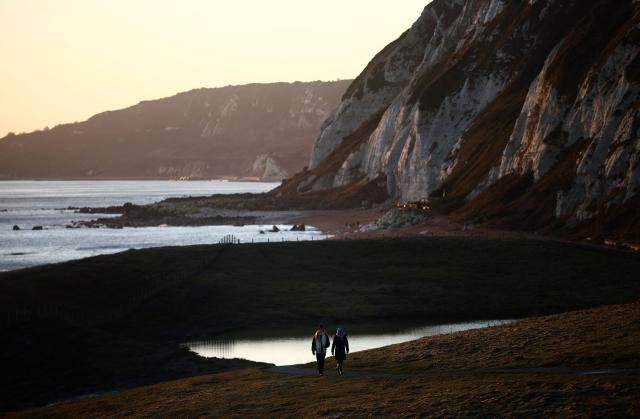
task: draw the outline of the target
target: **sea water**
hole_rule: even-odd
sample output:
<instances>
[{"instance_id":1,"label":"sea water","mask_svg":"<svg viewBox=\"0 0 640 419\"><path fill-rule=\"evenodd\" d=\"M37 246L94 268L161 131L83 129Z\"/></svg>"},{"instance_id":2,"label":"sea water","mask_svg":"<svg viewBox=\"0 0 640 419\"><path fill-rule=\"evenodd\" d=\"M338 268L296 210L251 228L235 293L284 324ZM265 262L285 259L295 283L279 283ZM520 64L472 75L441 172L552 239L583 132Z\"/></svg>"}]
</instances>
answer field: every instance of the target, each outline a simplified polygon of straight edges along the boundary
<instances>
[{"instance_id":1,"label":"sea water","mask_svg":"<svg viewBox=\"0 0 640 419\"><path fill-rule=\"evenodd\" d=\"M5 271L122 251L133 248L202 244L214 244L230 233L242 242L309 240L319 235L320 231L310 228L304 232L290 232L287 225L278 225L282 231L278 233L260 234L260 230L266 230L272 226L250 225L245 226L153 227L114 229L102 228L88 228L70 229L65 227L74 221L82 221L118 215L90 214L79 214L68 207L102 207L122 205L127 202L135 204L147 204L171 197L204 196L215 194L250 193L266 192L276 187L278 183L206 181L0 181L0 271ZM18 225L22 230L13 232L13 225ZM44 230L32 230L34 226L42 226Z\"/></svg>"}]
</instances>

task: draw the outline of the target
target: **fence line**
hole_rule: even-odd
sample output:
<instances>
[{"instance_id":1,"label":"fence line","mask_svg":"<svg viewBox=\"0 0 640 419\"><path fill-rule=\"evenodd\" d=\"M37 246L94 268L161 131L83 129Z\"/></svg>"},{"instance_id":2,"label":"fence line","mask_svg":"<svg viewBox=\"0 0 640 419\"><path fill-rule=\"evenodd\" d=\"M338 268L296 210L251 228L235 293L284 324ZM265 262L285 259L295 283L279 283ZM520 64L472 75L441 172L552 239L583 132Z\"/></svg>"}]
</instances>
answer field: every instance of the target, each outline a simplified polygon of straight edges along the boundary
<instances>
[{"instance_id":1,"label":"fence line","mask_svg":"<svg viewBox=\"0 0 640 419\"><path fill-rule=\"evenodd\" d=\"M234 235L228 234L230 235L225 235L221 240L220 238L219 244L240 244L240 239L236 238Z\"/></svg>"}]
</instances>

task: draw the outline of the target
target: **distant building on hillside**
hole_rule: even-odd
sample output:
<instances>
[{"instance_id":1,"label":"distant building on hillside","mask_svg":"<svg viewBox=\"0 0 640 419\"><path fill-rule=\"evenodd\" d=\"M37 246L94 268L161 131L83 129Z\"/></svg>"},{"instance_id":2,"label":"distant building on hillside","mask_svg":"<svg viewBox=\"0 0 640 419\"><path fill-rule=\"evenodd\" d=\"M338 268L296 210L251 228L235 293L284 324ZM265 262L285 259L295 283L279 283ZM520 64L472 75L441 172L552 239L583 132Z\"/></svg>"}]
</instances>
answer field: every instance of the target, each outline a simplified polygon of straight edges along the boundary
<instances>
[{"instance_id":1,"label":"distant building on hillside","mask_svg":"<svg viewBox=\"0 0 640 419\"><path fill-rule=\"evenodd\" d=\"M417 201L408 201L404 203L397 202L396 207L401 209L410 210L414 210L427 211L431 209L428 199L424 198Z\"/></svg>"}]
</instances>

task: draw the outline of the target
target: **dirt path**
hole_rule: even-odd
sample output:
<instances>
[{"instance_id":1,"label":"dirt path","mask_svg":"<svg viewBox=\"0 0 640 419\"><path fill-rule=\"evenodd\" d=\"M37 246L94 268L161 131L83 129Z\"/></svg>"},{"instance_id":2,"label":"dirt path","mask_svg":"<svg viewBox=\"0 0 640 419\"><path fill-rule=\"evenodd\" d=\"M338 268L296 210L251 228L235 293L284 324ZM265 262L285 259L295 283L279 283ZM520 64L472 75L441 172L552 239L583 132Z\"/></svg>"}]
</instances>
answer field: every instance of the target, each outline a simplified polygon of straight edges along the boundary
<instances>
[{"instance_id":1,"label":"dirt path","mask_svg":"<svg viewBox=\"0 0 640 419\"><path fill-rule=\"evenodd\" d=\"M450 237L468 237L498 239L543 239L547 237L534 234L483 227L465 226L465 224L452 221L445 215L433 213L432 218L418 225L390 229L370 231L359 231L357 227L373 222L386 213L389 208L316 211L304 211L287 219L287 224L305 224L313 226L328 234L334 235L336 239L392 238L397 237L429 236Z\"/></svg>"},{"instance_id":2,"label":"dirt path","mask_svg":"<svg viewBox=\"0 0 640 419\"><path fill-rule=\"evenodd\" d=\"M445 215L434 213L430 219L420 224L398 228L367 231L360 231L359 226L374 222L389 209L380 207L371 209L336 210L314 211L303 211L282 221L287 224L304 224L316 227L324 233L331 235L337 240L389 238L424 237L448 237L477 238L495 240L550 240L565 243L576 243L597 248L615 248L621 251L640 252L640 244L626 243L620 247L616 241L606 240L604 244L595 244L590 242L514 230L506 230L484 226L476 226L452 221Z\"/></svg>"},{"instance_id":3,"label":"dirt path","mask_svg":"<svg viewBox=\"0 0 640 419\"><path fill-rule=\"evenodd\" d=\"M446 375L447 376L462 376L486 374L544 374L579 375L583 376L592 375L635 374L640 374L640 368L632 369L600 368L590 369L585 369L558 367L542 367L538 368L501 368L460 371L438 372L428 372L408 373L376 371L348 370L345 371L345 376L374 378L383 377L393 377L404 378ZM287 366L276 366L265 368L264 371L272 373L291 375L310 376L318 375L316 369L306 367L303 365L289 365ZM337 376L337 370L328 367L325 371L325 375L330 376Z\"/></svg>"}]
</instances>

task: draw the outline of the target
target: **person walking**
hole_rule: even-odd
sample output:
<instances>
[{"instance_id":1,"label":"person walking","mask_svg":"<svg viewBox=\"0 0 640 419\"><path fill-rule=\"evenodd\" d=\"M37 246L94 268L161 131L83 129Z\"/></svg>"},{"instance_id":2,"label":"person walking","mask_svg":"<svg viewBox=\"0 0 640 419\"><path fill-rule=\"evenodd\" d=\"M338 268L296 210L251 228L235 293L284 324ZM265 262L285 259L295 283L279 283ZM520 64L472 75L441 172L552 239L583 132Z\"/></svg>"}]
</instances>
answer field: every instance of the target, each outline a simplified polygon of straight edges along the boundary
<instances>
[{"instance_id":1,"label":"person walking","mask_svg":"<svg viewBox=\"0 0 640 419\"><path fill-rule=\"evenodd\" d=\"M316 357L319 376L323 376L326 353L327 348L330 346L330 341L329 337L326 332L323 325L319 325L313 337L311 347L312 352Z\"/></svg>"},{"instance_id":2,"label":"person walking","mask_svg":"<svg viewBox=\"0 0 640 419\"><path fill-rule=\"evenodd\" d=\"M349 345L348 341L347 336L343 328L338 328L331 347L331 351L335 358L337 364L336 368L339 374L339 375L343 375L343 364L349 351Z\"/></svg>"}]
</instances>

